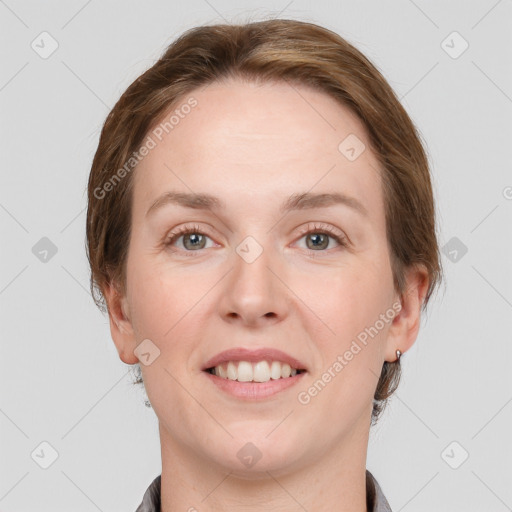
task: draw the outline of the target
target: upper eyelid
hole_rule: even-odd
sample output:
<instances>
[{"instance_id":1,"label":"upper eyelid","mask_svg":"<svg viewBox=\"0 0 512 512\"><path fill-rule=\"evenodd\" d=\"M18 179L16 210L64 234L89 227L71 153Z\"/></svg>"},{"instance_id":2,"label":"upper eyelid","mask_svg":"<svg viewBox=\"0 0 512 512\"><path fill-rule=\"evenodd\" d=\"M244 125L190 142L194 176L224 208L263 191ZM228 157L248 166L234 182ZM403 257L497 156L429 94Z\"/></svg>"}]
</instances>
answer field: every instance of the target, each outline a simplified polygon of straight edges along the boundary
<instances>
[{"instance_id":1,"label":"upper eyelid","mask_svg":"<svg viewBox=\"0 0 512 512\"><path fill-rule=\"evenodd\" d=\"M309 231L317 230L322 232L322 230L332 235L336 235L340 237L346 237L345 233L337 227L318 221L311 221L306 226L301 227L300 231L303 235Z\"/></svg>"}]
</instances>

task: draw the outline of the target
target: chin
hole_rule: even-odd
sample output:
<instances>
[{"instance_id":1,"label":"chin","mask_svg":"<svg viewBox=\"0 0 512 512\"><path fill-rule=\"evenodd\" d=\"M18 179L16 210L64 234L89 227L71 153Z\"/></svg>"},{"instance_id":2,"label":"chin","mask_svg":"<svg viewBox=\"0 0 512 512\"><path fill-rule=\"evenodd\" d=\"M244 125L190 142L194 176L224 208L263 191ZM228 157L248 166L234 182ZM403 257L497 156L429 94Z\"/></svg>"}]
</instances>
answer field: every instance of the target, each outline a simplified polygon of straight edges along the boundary
<instances>
[{"instance_id":1,"label":"chin","mask_svg":"<svg viewBox=\"0 0 512 512\"><path fill-rule=\"evenodd\" d=\"M268 472L275 474L287 473L292 468L296 468L302 454L298 452L299 449L303 450L305 444L301 441L305 436L291 436L289 431L284 430L280 432L276 431L269 434L272 429L265 429L264 433L258 430L251 435L247 435L247 430L241 435L237 435L223 446L220 442L217 446L221 449L212 454L216 463L236 477L249 480L268 479Z\"/></svg>"}]
</instances>

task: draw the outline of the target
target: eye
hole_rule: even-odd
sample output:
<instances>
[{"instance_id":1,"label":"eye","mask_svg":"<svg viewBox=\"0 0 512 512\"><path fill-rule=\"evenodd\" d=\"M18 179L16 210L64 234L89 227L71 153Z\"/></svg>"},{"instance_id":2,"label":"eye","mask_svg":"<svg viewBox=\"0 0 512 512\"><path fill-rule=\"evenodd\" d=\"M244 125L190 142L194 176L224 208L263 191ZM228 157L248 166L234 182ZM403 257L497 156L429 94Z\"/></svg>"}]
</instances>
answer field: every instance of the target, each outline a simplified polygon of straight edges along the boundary
<instances>
[{"instance_id":1,"label":"eye","mask_svg":"<svg viewBox=\"0 0 512 512\"><path fill-rule=\"evenodd\" d=\"M306 237L306 247L309 251L316 252L326 252L322 249L327 249L329 245L330 239L334 239L339 246L346 247L348 246L348 240L342 233L328 225L316 224L310 224L302 230L301 237L302 238ZM315 236L308 236L313 235Z\"/></svg>"},{"instance_id":2,"label":"eye","mask_svg":"<svg viewBox=\"0 0 512 512\"><path fill-rule=\"evenodd\" d=\"M310 252L324 252L329 247L330 239L333 239L340 247L348 247L349 243L347 239L342 233L328 225L312 223L301 230L301 239L310 235L314 235L306 239L306 249ZM192 253L206 248L207 239L212 239L203 232L199 226L194 225L192 226L183 226L170 233L165 241L165 246L174 246L177 241L182 238L182 247L177 247L184 252Z\"/></svg>"},{"instance_id":3,"label":"eye","mask_svg":"<svg viewBox=\"0 0 512 512\"><path fill-rule=\"evenodd\" d=\"M196 225L197 226L184 226L169 234L169 235L165 242L166 246L174 245L174 242L183 237L183 249L189 252L193 252L197 250L205 248L206 240L208 237L201 231L200 227Z\"/></svg>"}]
</instances>

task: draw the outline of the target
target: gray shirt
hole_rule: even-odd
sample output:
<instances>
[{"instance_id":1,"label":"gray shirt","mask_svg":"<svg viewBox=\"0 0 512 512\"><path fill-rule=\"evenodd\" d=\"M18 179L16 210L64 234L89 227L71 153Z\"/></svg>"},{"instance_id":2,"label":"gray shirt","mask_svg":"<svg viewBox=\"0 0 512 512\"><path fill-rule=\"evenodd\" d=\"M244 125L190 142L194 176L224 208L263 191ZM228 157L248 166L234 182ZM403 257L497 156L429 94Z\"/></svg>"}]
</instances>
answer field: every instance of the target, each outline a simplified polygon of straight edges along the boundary
<instances>
[{"instance_id":1,"label":"gray shirt","mask_svg":"<svg viewBox=\"0 0 512 512\"><path fill-rule=\"evenodd\" d=\"M367 512L392 512L390 506L383 493L378 483L369 470L366 470L367 507ZM155 478L144 494L143 499L136 512L160 512L161 503L160 498L161 474Z\"/></svg>"}]
</instances>

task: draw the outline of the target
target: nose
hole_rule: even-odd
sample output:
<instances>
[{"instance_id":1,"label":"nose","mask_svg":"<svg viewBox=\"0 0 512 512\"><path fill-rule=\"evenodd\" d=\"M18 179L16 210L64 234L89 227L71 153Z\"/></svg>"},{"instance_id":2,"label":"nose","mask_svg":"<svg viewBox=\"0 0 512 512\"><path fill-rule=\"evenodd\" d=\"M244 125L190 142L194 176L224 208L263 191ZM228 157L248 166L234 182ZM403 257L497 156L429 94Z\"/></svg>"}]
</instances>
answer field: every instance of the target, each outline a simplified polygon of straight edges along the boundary
<instances>
[{"instance_id":1,"label":"nose","mask_svg":"<svg viewBox=\"0 0 512 512\"><path fill-rule=\"evenodd\" d=\"M226 321L252 327L263 326L280 322L285 318L290 303L286 287L282 281L286 281L282 275L281 267L270 249L264 248L261 253L253 261L254 252L260 250L254 243L246 245L241 244L233 255L233 267L224 282L219 303L220 314Z\"/></svg>"}]
</instances>

